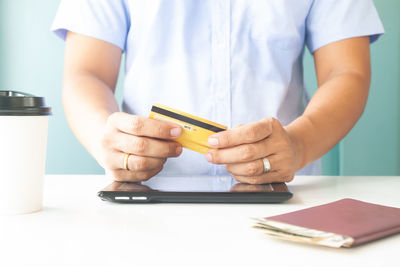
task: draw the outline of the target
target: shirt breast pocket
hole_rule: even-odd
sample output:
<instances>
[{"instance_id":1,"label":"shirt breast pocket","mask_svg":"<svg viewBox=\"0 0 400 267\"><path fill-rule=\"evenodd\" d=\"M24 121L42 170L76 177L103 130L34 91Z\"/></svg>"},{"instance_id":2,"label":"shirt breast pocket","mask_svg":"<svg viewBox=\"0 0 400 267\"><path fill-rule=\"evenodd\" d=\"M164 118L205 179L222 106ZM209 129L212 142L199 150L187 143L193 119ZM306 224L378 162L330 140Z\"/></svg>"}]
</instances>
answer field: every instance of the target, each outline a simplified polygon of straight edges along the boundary
<instances>
[{"instance_id":1,"label":"shirt breast pocket","mask_svg":"<svg viewBox=\"0 0 400 267\"><path fill-rule=\"evenodd\" d=\"M293 5L292 1L289 2L284 0L272 1L259 0L256 5L248 6L246 14L250 38L256 42L261 42L274 49L291 50L302 48L304 36L305 12L303 5L297 6L297 9L289 8L288 4Z\"/></svg>"},{"instance_id":2,"label":"shirt breast pocket","mask_svg":"<svg viewBox=\"0 0 400 267\"><path fill-rule=\"evenodd\" d=\"M294 50L301 49L303 45L303 38L301 34L298 29L294 26L290 27L281 27L267 23L258 22L253 24L250 30L250 36L253 41L258 43L261 42L269 46L269 47L284 50Z\"/></svg>"}]
</instances>

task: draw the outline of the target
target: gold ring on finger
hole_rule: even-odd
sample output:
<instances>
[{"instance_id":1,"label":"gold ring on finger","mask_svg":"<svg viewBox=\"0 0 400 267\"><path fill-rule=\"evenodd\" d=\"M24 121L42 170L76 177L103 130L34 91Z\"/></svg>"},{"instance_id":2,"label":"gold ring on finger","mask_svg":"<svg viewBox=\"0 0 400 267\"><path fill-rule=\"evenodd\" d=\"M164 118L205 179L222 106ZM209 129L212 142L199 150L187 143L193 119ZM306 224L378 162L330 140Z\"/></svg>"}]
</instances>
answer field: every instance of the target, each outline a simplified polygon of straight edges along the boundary
<instances>
[{"instance_id":1,"label":"gold ring on finger","mask_svg":"<svg viewBox=\"0 0 400 267\"><path fill-rule=\"evenodd\" d=\"M129 158L131 155L130 153L126 153L124 159L124 164L123 162L124 169L129 171L129 165L128 167Z\"/></svg>"}]
</instances>

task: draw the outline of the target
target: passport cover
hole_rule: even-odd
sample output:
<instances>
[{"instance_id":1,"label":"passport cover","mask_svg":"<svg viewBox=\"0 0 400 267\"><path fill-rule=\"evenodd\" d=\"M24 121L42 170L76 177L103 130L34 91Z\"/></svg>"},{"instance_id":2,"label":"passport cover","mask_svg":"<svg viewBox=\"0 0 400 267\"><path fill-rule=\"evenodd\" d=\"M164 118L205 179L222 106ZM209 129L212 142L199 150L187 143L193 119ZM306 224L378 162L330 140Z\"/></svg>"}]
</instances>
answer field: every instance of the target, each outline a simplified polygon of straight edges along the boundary
<instances>
[{"instance_id":1,"label":"passport cover","mask_svg":"<svg viewBox=\"0 0 400 267\"><path fill-rule=\"evenodd\" d=\"M348 198L326 204L284 214L261 219L257 219L257 223L254 227L263 229L269 235L295 241L337 247L352 247L391 235L400 232L400 208L389 207L360 201Z\"/></svg>"}]
</instances>

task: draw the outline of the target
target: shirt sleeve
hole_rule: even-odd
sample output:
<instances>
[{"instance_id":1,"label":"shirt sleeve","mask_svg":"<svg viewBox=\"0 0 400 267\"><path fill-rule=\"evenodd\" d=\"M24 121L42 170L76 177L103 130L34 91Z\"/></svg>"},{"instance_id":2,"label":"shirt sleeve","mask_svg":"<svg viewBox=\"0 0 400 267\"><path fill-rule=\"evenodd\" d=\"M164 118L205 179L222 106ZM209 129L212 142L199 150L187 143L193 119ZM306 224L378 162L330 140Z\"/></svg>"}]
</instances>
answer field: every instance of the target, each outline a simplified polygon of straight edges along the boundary
<instances>
[{"instance_id":1,"label":"shirt sleeve","mask_svg":"<svg viewBox=\"0 0 400 267\"><path fill-rule=\"evenodd\" d=\"M51 29L57 36L65 40L67 31L71 31L80 34L105 41L117 46L125 52L127 35L130 27L130 18L127 6L124 0L62 0L53 23Z\"/></svg>"},{"instance_id":2,"label":"shirt sleeve","mask_svg":"<svg viewBox=\"0 0 400 267\"><path fill-rule=\"evenodd\" d=\"M306 22L306 42L307 46L312 53L316 50L330 43L348 38L364 36L369 36L371 43L378 39L384 32L383 26L372 0L314 0L311 6Z\"/></svg>"}]
</instances>

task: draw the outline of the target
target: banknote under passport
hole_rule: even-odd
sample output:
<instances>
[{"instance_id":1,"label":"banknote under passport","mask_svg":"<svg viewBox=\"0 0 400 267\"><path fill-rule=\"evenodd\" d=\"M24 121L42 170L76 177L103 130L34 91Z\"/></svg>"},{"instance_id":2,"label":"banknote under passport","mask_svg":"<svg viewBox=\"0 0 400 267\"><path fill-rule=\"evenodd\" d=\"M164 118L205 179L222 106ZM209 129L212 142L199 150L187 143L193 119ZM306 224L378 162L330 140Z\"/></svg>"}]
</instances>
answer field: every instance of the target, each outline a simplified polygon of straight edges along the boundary
<instances>
[{"instance_id":1,"label":"banknote under passport","mask_svg":"<svg viewBox=\"0 0 400 267\"><path fill-rule=\"evenodd\" d=\"M159 104L153 104L149 117L154 119L171 122L179 125L184 129L180 137L175 140L184 146L183 147L205 154L209 148L208 141L209 136L215 133L227 130L226 126L189 114L166 106Z\"/></svg>"}]
</instances>

